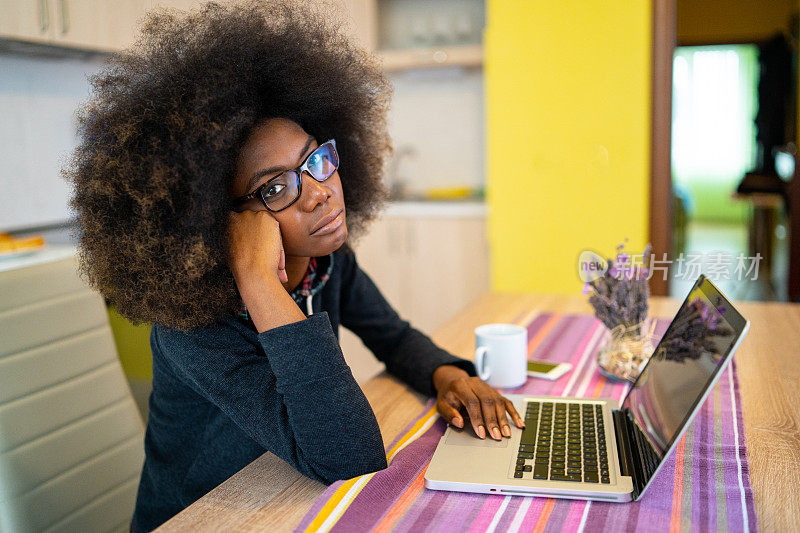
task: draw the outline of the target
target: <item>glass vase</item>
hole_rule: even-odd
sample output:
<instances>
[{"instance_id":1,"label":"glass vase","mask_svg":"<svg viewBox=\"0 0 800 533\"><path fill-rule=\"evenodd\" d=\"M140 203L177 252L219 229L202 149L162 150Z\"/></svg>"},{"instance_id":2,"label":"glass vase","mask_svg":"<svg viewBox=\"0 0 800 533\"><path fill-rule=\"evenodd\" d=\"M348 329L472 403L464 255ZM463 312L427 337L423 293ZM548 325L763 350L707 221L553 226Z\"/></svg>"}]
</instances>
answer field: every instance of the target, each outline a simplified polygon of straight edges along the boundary
<instances>
[{"instance_id":1,"label":"glass vase","mask_svg":"<svg viewBox=\"0 0 800 533\"><path fill-rule=\"evenodd\" d=\"M604 345L599 348L596 356L599 369L603 375L612 380L625 380L634 382L654 351L653 340L653 327L656 322L646 319L641 322L629 325L621 324L611 329L610 335Z\"/></svg>"}]
</instances>

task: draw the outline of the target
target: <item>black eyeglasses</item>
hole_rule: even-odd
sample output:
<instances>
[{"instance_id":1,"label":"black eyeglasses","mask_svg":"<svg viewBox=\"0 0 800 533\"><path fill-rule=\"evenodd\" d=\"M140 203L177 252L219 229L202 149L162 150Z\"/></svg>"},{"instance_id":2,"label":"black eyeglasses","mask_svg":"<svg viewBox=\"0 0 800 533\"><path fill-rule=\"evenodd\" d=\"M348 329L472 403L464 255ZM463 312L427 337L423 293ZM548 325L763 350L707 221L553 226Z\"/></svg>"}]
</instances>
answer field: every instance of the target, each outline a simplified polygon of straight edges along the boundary
<instances>
[{"instance_id":1,"label":"black eyeglasses","mask_svg":"<svg viewBox=\"0 0 800 533\"><path fill-rule=\"evenodd\" d=\"M339 165L339 161L335 139L327 141L314 150L299 167L285 171L260 186L252 193L233 200L232 207L238 207L241 203L254 198L259 198L270 212L277 212L285 209L292 205L300 196L302 192L302 172L306 172L313 178L319 182L323 182L335 172Z\"/></svg>"}]
</instances>

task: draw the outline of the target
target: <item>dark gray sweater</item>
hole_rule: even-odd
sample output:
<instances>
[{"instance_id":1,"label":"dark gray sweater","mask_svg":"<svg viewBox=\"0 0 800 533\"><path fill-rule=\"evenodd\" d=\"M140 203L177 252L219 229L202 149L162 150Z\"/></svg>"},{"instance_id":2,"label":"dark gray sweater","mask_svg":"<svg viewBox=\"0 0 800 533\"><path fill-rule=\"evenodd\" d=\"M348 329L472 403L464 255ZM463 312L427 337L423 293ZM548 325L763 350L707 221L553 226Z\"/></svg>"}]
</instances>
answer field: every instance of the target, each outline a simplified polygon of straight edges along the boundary
<instances>
[{"instance_id":1,"label":"dark gray sweater","mask_svg":"<svg viewBox=\"0 0 800 533\"><path fill-rule=\"evenodd\" d=\"M424 395L435 396L431 375L439 365L454 364L474 376L476 371L470 361L451 355L399 317L368 276L358 266L354 253L345 247L323 259L333 262L330 276L308 301L313 313L304 320L259 333L248 319L232 316L185 333L156 324L152 325L153 383L145 441L146 453L132 525L136 532L152 530L264 453L270 451L305 475L327 484L387 467L381 434L373 412L344 359L338 341L339 323L356 334L390 372Z\"/></svg>"}]
</instances>

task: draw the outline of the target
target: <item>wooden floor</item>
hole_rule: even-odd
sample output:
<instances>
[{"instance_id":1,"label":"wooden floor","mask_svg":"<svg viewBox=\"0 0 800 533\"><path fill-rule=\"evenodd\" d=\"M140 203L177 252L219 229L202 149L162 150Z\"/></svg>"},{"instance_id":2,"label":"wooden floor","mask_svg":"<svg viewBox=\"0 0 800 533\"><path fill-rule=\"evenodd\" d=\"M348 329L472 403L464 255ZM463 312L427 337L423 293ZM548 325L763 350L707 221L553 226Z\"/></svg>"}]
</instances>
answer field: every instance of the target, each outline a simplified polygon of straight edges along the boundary
<instances>
[{"instance_id":1,"label":"wooden floor","mask_svg":"<svg viewBox=\"0 0 800 533\"><path fill-rule=\"evenodd\" d=\"M775 237L773 263L770 276L765 276L763 268L756 280L746 277L742 280L717 278L711 280L733 301L787 301L788 293L788 239L785 229ZM687 259L689 254L699 254L708 258L709 254L720 252L731 255L735 262L729 269L732 275L736 265L735 258L740 254L748 255L748 231L745 225L725 224L691 223L687 229L686 242L683 253ZM675 277L677 266L674 261L670 268L673 277L670 283L670 296L682 300L693 285L696 276Z\"/></svg>"}]
</instances>

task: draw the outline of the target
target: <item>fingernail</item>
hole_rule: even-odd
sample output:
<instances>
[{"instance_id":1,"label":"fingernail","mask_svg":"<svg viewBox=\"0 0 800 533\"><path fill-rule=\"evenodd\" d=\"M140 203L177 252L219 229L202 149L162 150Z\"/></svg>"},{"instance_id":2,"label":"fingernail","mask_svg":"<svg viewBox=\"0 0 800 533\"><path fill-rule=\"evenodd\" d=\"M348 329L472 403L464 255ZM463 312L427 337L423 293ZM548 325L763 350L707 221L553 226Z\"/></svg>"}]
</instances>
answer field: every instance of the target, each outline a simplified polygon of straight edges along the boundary
<instances>
[{"instance_id":1,"label":"fingernail","mask_svg":"<svg viewBox=\"0 0 800 533\"><path fill-rule=\"evenodd\" d=\"M502 432L504 436L508 437L512 436L511 435L510 429L508 425L503 425L502 428Z\"/></svg>"},{"instance_id":2,"label":"fingernail","mask_svg":"<svg viewBox=\"0 0 800 533\"><path fill-rule=\"evenodd\" d=\"M499 440L501 439L501 435L500 432L497 427L493 427L491 430L492 435L495 439Z\"/></svg>"},{"instance_id":3,"label":"fingernail","mask_svg":"<svg viewBox=\"0 0 800 533\"><path fill-rule=\"evenodd\" d=\"M463 421L459 418L453 418L451 421L453 425L459 428L461 428L463 425Z\"/></svg>"},{"instance_id":4,"label":"fingernail","mask_svg":"<svg viewBox=\"0 0 800 533\"><path fill-rule=\"evenodd\" d=\"M478 436L482 439L485 439L485 431L483 426L481 425L482 426L478 426L477 432Z\"/></svg>"}]
</instances>

